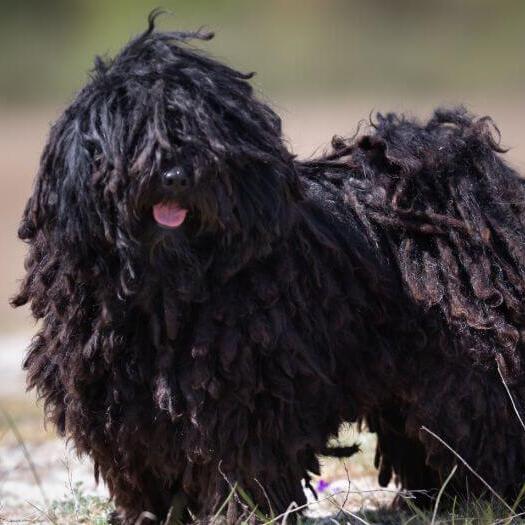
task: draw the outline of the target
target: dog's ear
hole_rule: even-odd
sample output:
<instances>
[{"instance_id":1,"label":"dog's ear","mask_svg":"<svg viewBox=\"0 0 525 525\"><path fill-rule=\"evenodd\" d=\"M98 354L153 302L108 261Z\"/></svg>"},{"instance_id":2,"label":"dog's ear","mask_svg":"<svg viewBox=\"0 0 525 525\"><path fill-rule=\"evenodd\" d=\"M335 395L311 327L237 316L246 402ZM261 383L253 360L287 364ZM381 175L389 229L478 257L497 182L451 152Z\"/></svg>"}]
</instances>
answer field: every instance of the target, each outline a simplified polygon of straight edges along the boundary
<instances>
[{"instance_id":1,"label":"dog's ear","mask_svg":"<svg viewBox=\"0 0 525 525\"><path fill-rule=\"evenodd\" d=\"M51 299L48 295L59 275L66 276L72 287L75 281L80 282L88 276L111 272L111 261L117 257L116 250L118 230L114 202L109 190L104 193L104 188L111 183L107 163L102 167L100 157L91 144L89 135L82 131L82 123L78 115L73 115L71 107L52 128L42 156L32 193L26 205L18 232L20 238L29 244L29 251L25 265L27 272L19 293L12 301L13 306L19 306L32 300L36 318L40 317L47 301Z\"/></svg>"},{"instance_id":2,"label":"dog's ear","mask_svg":"<svg viewBox=\"0 0 525 525\"><path fill-rule=\"evenodd\" d=\"M105 152L98 150L92 136L93 130L85 123L91 114L70 108L52 128L47 145L43 153L33 192L24 219L24 230L33 231L42 230L53 237L53 242L67 252L71 249L86 254L92 244L103 242L112 243L115 239L115 211L112 205L111 194L118 189L114 187L114 181L110 176L114 170Z\"/></svg>"}]
</instances>

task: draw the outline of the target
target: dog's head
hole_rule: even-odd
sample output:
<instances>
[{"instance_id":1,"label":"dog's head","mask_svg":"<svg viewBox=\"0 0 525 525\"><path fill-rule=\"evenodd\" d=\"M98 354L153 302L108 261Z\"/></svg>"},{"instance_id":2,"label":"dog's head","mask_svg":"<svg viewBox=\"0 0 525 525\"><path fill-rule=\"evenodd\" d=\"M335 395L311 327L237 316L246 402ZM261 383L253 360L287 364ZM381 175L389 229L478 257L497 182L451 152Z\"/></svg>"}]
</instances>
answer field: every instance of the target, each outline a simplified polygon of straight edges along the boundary
<instances>
[{"instance_id":1,"label":"dog's head","mask_svg":"<svg viewBox=\"0 0 525 525\"><path fill-rule=\"evenodd\" d=\"M39 235L64 254L89 260L115 255L121 267L137 265L137 258L168 250L185 257L197 250L209 256L212 252L234 250L243 245L263 249L285 230L290 220L290 205L300 194L293 158L283 144L280 119L267 105L257 100L247 80L250 76L238 72L210 58L190 46L189 39L211 39L210 33L162 33L154 30L155 16L151 16L148 30L133 40L112 60L97 60L90 80L53 127L43 155L33 194L28 204L20 232L22 238L31 242Z\"/></svg>"}]
</instances>

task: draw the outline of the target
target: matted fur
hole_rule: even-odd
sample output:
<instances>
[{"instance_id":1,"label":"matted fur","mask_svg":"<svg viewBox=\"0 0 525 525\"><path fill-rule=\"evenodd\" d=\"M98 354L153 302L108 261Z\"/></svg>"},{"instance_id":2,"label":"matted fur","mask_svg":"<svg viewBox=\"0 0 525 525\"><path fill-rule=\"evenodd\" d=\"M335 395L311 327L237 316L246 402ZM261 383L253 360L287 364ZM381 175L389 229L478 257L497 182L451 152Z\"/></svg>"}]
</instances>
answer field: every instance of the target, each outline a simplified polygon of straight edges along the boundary
<instances>
[{"instance_id":1,"label":"matted fur","mask_svg":"<svg viewBox=\"0 0 525 525\"><path fill-rule=\"evenodd\" d=\"M237 482L264 511L283 512L292 501L300 505L305 499L301 482L319 469L317 457L343 422L365 422L378 436L377 464L382 485L394 476L405 489L437 489L456 458L421 428L424 424L452 446L499 493L512 499L525 481L525 434L511 405L500 372L520 406L525 394L523 385L525 262L525 185L500 158L488 118L476 120L463 110L439 111L425 124L394 115L380 116L363 135L352 140L334 139L332 152L316 160L299 162L285 149L278 115L254 96L247 77L215 61L190 46L187 40L211 38L205 33L162 33L154 30L154 16L147 31L128 44L114 60L98 61L89 82L52 128L19 232L29 246L26 277L13 305L29 304L40 325L25 362L29 385L43 397L48 419L83 453L90 455L117 505L117 520L130 525L145 511L164 519L173 500L203 521L210 518ZM175 199L190 211L185 223L174 231L161 228L151 217L155 202ZM177 164L192 174L194 188L176 194L161 188L160 175ZM485 487L460 464L452 486L459 494L482 494ZM236 509L230 508L228 520L235 521Z\"/></svg>"}]
</instances>

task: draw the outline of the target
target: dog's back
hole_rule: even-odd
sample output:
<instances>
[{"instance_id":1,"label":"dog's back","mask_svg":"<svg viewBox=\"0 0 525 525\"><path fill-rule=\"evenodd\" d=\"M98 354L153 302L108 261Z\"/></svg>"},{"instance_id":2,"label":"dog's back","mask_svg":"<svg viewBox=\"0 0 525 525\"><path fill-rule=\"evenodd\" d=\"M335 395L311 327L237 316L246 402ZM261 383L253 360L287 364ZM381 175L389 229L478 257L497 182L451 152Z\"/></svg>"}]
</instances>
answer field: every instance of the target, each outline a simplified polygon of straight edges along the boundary
<instances>
[{"instance_id":1,"label":"dog's back","mask_svg":"<svg viewBox=\"0 0 525 525\"><path fill-rule=\"evenodd\" d=\"M515 497L525 463L523 430L507 393L519 400L525 398L522 384L525 371L525 182L503 161L490 118L475 119L462 109L448 111L438 110L426 125L391 114L378 117L370 133L350 141L334 138L332 154L300 165L307 179L340 198L339 209L344 208L359 224L361 235L377 250L378 270L391 282L390 309L405 308L416 326L412 342L401 341L391 324L392 346L400 355L392 358L390 375L398 381L388 385L393 400L364 416L370 428L379 435L377 463L383 485L395 474L404 488L415 489L431 485L438 487L448 473L455 458L435 438L420 429L423 425L432 427L482 471L504 494ZM382 375L381 366L374 365L366 375ZM488 440L487 433L494 433L498 439ZM472 491L479 480L469 480ZM504 459L512 449L513 461ZM416 308L410 313L406 301Z\"/></svg>"}]
</instances>

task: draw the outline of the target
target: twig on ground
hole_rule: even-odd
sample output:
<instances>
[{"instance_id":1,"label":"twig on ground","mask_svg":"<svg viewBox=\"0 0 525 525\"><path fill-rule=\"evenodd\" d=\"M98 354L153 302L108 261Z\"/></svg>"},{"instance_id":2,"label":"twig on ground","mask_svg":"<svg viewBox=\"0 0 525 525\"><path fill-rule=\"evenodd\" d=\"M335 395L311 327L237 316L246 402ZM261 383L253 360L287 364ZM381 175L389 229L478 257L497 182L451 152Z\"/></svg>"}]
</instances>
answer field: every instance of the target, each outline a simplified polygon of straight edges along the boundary
<instances>
[{"instance_id":1,"label":"twig on ground","mask_svg":"<svg viewBox=\"0 0 525 525\"><path fill-rule=\"evenodd\" d=\"M425 426L422 426L421 429L428 433L437 440L458 458L470 472L482 482L485 486L514 516L515 514L511 506L491 487L489 483L472 468L464 458L449 445L440 437L435 433L429 429Z\"/></svg>"}]
</instances>

